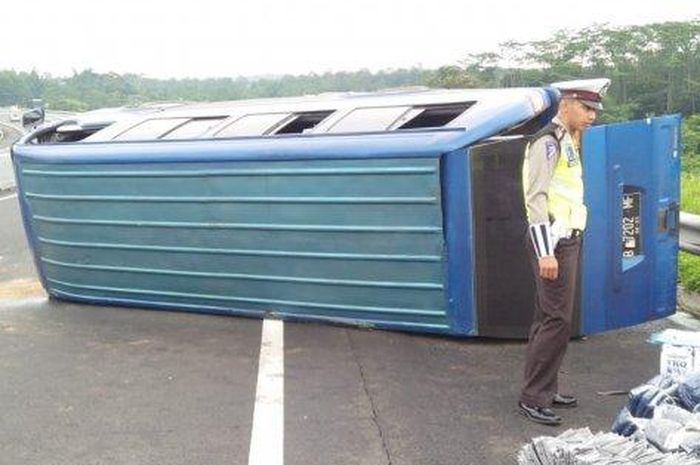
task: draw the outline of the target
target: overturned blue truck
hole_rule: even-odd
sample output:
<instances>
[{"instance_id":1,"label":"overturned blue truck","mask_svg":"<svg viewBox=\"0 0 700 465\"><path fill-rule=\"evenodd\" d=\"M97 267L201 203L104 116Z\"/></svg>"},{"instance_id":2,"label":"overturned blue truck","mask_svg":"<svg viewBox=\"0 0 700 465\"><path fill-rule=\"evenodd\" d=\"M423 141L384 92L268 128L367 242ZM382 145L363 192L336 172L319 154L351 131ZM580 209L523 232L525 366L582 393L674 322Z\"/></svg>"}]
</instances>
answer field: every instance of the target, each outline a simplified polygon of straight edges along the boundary
<instances>
[{"instance_id":1,"label":"overturned blue truck","mask_svg":"<svg viewBox=\"0 0 700 465\"><path fill-rule=\"evenodd\" d=\"M370 327L465 336L523 337L534 309L533 283L524 248L526 224L521 181L522 157L528 138L553 118L560 96L554 87L537 88L474 90L407 89L374 93L340 93L306 97L121 109L113 119L102 112L40 127L12 146L12 155L25 227L42 283L51 297L85 303L341 323ZM576 333L583 335L632 325L673 314L676 304L680 143L680 116L673 115L591 128L584 135L582 148L589 220L585 233L576 314Z\"/></svg>"}]
</instances>

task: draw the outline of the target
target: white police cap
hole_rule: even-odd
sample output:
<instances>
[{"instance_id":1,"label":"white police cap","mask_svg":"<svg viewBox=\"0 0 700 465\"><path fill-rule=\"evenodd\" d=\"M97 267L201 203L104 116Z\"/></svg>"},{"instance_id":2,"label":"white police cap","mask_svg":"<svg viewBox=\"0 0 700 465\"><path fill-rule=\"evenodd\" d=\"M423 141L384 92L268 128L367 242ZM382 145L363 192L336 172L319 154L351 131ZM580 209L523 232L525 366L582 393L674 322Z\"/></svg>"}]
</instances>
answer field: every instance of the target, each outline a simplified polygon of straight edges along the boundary
<instances>
[{"instance_id":1,"label":"white police cap","mask_svg":"<svg viewBox=\"0 0 700 465\"><path fill-rule=\"evenodd\" d=\"M562 98L571 98L579 100L583 103L591 108L602 111L603 107L601 101L611 83L610 79L603 78L593 79L566 81L552 83L552 86L561 91Z\"/></svg>"}]
</instances>

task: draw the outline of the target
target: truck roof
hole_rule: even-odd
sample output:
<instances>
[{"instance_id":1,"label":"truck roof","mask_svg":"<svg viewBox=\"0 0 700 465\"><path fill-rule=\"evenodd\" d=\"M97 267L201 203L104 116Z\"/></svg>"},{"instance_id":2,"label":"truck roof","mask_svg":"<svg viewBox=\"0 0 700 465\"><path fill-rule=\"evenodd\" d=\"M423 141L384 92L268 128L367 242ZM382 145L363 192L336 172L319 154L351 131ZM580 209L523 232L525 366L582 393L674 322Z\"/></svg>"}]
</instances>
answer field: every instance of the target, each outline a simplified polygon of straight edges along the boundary
<instances>
[{"instance_id":1,"label":"truck roof","mask_svg":"<svg viewBox=\"0 0 700 465\"><path fill-rule=\"evenodd\" d=\"M199 103L171 102L97 110L78 115L73 119L55 124L51 132L44 131L38 143L73 142L89 143L94 142L200 139L341 133L355 133L434 128L456 128L493 134L526 122L556 105L558 94L553 88L465 89L431 89L423 87L413 87L370 92L334 92L303 96ZM33 140L31 136L22 142Z\"/></svg>"}]
</instances>

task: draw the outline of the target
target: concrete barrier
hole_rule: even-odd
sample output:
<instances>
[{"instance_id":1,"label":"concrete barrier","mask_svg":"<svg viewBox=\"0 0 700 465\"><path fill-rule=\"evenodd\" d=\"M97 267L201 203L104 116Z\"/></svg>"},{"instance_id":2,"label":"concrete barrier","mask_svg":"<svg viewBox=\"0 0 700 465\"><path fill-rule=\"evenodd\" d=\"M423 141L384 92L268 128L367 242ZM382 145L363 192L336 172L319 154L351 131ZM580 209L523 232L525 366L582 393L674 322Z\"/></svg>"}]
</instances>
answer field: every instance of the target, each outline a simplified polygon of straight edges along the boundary
<instances>
[{"instance_id":1,"label":"concrete barrier","mask_svg":"<svg viewBox=\"0 0 700 465\"><path fill-rule=\"evenodd\" d=\"M696 317L700 318L700 294L693 292L687 290L679 286L677 295L678 299L678 307L682 310L695 316Z\"/></svg>"}]
</instances>

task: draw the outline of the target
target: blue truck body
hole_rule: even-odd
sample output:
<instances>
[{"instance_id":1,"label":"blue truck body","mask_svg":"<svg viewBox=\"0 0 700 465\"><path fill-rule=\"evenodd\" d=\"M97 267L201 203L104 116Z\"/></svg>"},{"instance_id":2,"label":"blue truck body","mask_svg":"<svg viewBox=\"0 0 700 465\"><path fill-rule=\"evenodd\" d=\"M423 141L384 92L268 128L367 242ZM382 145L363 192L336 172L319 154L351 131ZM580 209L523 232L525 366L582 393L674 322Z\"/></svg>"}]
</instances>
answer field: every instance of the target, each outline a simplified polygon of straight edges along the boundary
<instances>
[{"instance_id":1,"label":"blue truck body","mask_svg":"<svg viewBox=\"0 0 700 465\"><path fill-rule=\"evenodd\" d=\"M204 137L181 140L90 140L65 143L32 143L31 136L12 147L12 152L25 226L43 286L52 297L80 302L260 317L271 316L298 321L322 321L380 328L468 336L519 337L525 335L533 304L532 278L524 256L524 214L519 173L527 134L506 132L531 120L540 128L556 110L557 96L551 89L539 89L540 105L513 93L500 96L455 127L351 133L313 133L224 138ZM584 240L577 333L588 334L636 324L669 315L675 311L680 118L669 116L590 129L584 137L583 152L589 221ZM622 225L630 220L638 222L634 235ZM633 204L636 216L623 213L625 202ZM629 247L635 238L642 246Z\"/></svg>"}]
</instances>

